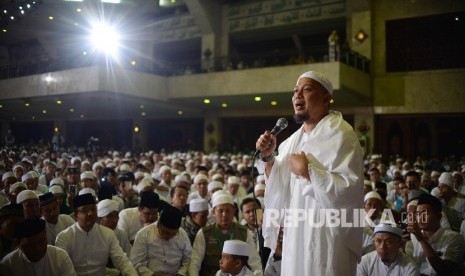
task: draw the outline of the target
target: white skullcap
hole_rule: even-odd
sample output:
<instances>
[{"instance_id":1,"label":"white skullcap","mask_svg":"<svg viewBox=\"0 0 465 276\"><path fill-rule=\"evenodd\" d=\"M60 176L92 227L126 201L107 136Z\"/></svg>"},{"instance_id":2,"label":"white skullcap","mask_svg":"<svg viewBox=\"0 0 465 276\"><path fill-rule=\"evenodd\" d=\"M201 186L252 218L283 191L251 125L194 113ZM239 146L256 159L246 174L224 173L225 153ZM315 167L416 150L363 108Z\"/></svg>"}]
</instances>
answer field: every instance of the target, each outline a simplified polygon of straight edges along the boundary
<instances>
[{"instance_id":1,"label":"white skullcap","mask_svg":"<svg viewBox=\"0 0 465 276\"><path fill-rule=\"evenodd\" d=\"M158 172L159 172L160 175L166 171L167 170L171 171L171 167L167 165L164 165L160 167Z\"/></svg>"},{"instance_id":2,"label":"white skullcap","mask_svg":"<svg viewBox=\"0 0 465 276\"><path fill-rule=\"evenodd\" d=\"M131 152L127 151L129 152L126 152L124 157L126 158L130 158L132 156Z\"/></svg>"},{"instance_id":3,"label":"white skullcap","mask_svg":"<svg viewBox=\"0 0 465 276\"><path fill-rule=\"evenodd\" d=\"M452 174L452 176L460 175L462 174L458 171L453 171Z\"/></svg>"},{"instance_id":4,"label":"white skullcap","mask_svg":"<svg viewBox=\"0 0 465 276\"><path fill-rule=\"evenodd\" d=\"M266 185L259 183L260 184L256 184L254 188L254 190L255 192L263 190L263 192L266 188Z\"/></svg>"},{"instance_id":5,"label":"white skullcap","mask_svg":"<svg viewBox=\"0 0 465 276\"><path fill-rule=\"evenodd\" d=\"M116 164L112 162L109 162L106 166L107 168L111 168L115 169L116 168Z\"/></svg>"},{"instance_id":6,"label":"white skullcap","mask_svg":"<svg viewBox=\"0 0 465 276\"><path fill-rule=\"evenodd\" d=\"M372 186L372 182L369 180L365 179L364 181L364 185L368 186Z\"/></svg>"},{"instance_id":7,"label":"white skullcap","mask_svg":"<svg viewBox=\"0 0 465 276\"><path fill-rule=\"evenodd\" d=\"M78 194L78 195L89 194L94 195L92 196L96 197L96 191L94 189L90 188L84 188L80 190Z\"/></svg>"},{"instance_id":8,"label":"white skullcap","mask_svg":"<svg viewBox=\"0 0 465 276\"><path fill-rule=\"evenodd\" d=\"M112 161L112 159L110 158L106 158L104 161L105 164L111 163Z\"/></svg>"},{"instance_id":9,"label":"white skullcap","mask_svg":"<svg viewBox=\"0 0 465 276\"><path fill-rule=\"evenodd\" d=\"M333 93L333 88L331 83L328 78L324 74L314 71L309 71L304 73L298 78L300 79L304 77L312 79L318 82L332 95Z\"/></svg>"},{"instance_id":10,"label":"white skullcap","mask_svg":"<svg viewBox=\"0 0 465 276\"><path fill-rule=\"evenodd\" d=\"M212 208L216 207L217 205L224 204L230 204L234 206L234 202L232 197L228 194L220 194L220 195L213 197L212 202Z\"/></svg>"},{"instance_id":11,"label":"white skullcap","mask_svg":"<svg viewBox=\"0 0 465 276\"><path fill-rule=\"evenodd\" d=\"M110 199L104 199L97 204L97 216L100 217L104 217L111 213L111 212L118 211L119 211L119 204L117 201Z\"/></svg>"},{"instance_id":12,"label":"white skullcap","mask_svg":"<svg viewBox=\"0 0 465 276\"><path fill-rule=\"evenodd\" d=\"M147 166L152 165L151 161L147 160L144 160L142 163L146 168Z\"/></svg>"},{"instance_id":13,"label":"white skullcap","mask_svg":"<svg viewBox=\"0 0 465 276\"><path fill-rule=\"evenodd\" d=\"M407 209L411 206L418 206L418 199L413 199L415 200L411 200L407 205Z\"/></svg>"},{"instance_id":14,"label":"white skullcap","mask_svg":"<svg viewBox=\"0 0 465 276\"><path fill-rule=\"evenodd\" d=\"M124 163L119 166L119 171L122 172L129 172L131 171L131 167L128 164Z\"/></svg>"},{"instance_id":15,"label":"white skullcap","mask_svg":"<svg viewBox=\"0 0 465 276\"><path fill-rule=\"evenodd\" d=\"M184 174L178 174L180 175L176 175L175 180L175 182L189 182L189 180L188 180L186 175Z\"/></svg>"},{"instance_id":16,"label":"white skullcap","mask_svg":"<svg viewBox=\"0 0 465 276\"><path fill-rule=\"evenodd\" d=\"M202 174L197 174L197 175L194 179L193 183L196 184L203 180L208 182L208 177L206 175Z\"/></svg>"},{"instance_id":17,"label":"white skullcap","mask_svg":"<svg viewBox=\"0 0 465 276\"><path fill-rule=\"evenodd\" d=\"M74 163L76 161L81 161L81 158L79 157L72 157L71 159L71 163Z\"/></svg>"},{"instance_id":18,"label":"white skullcap","mask_svg":"<svg viewBox=\"0 0 465 276\"><path fill-rule=\"evenodd\" d=\"M224 179L223 175L222 175L218 173L217 173L212 176L212 180L216 181L220 181L223 182L224 180Z\"/></svg>"},{"instance_id":19,"label":"white skullcap","mask_svg":"<svg viewBox=\"0 0 465 276\"><path fill-rule=\"evenodd\" d=\"M81 166L89 164L87 165L90 165L90 162L87 160L84 160L81 164Z\"/></svg>"},{"instance_id":20,"label":"white skullcap","mask_svg":"<svg viewBox=\"0 0 465 276\"><path fill-rule=\"evenodd\" d=\"M431 176L440 176L440 173L437 171L432 171Z\"/></svg>"},{"instance_id":21,"label":"white skullcap","mask_svg":"<svg viewBox=\"0 0 465 276\"><path fill-rule=\"evenodd\" d=\"M240 178L236 176L229 176L227 180L227 184L229 185L230 184L235 184L239 185L240 181Z\"/></svg>"},{"instance_id":22,"label":"white skullcap","mask_svg":"<svg viewBox=\"0 0 465 276\"><path fill-rule=\"evenodd\" d=\"M64 187L64 182L62 178L58 177L53 179L50 182L50 186L56 185L60 185L60 186Z\"/></svg>"},{"instance_id":23,"label":"white skullcap","mask_svg":"<svg viewBox=\"0 0 465 276\"><path fill-rule=\"evenodd\" d=\"M81 181L85 179L94 179L96 177L94 173L91 171L85 171L80 174L80 179Z\"/></svg>"},{"instance_id":24,"label":"white skullcap","mask_svg":"<svg viewBox=\"0 0 465 276\"><path fill-rule=\"evenodd\" d=\"M151 183L148 181L141 181L137 184L136 188L138 193L139 193L146 187L152 187L152 183Z\"/></svg>"},{"instance_id":25,"label":"white skullcap","mask_svg":"<svg viewBox=\"0 0 465 276\"><path fill-rule=\"evenodd\" d=\"M147 183L151 185L154 185L155 183L154 179L149 175L150 176L145 176L140 182L140 183L142 182Z\"/></svg>"},{"instance_id":26,"label":"white skullcap","mask_svg":"<svg viewBox=\"0 0 465 276\"><path fill-rule=\"evenodd\" d=\"M394 235L400 238L402 238L402 232L404 231L393 222L392 223L388 221L389 222L380 222L376 227L375 225L374 234L381 233L389 233Z\"/></svg>"},{"instance_id":27,"label":"white skullcap","mask_svg":"<svg viewBox=\"0 0 465 276\"><path fill-rule=\"evenodd\" d=\"M223 250L222 252L227 254L234 255L245 256L249 257L249 248L248 243L245 242L240 240L228 240L224 242Z\"/></svg>"},{"instance_id":28,"label":"white skullcap","mask_svg":"<svg viewBox=\"0 0 465 276\"><path fill-rule=\"evenodd\" d=\"M63 187L59 185L54 185L49 188L49 192L51 192L53 194L60 194L64 193Z\"/></svg>"},{"instance_id":29,"label":"white skullcap","mask_svg":"<svg viewBox=\"0 0 465 276\"><path fill-rule=\"evenodd\" d=\"M259 183L264 183L265 181L265 176L263 175L258 175L256 180L258 184Z\"/></svg>"},{"instance_id":30,"label":"white skullcap","mask_svg":"<svg viewBox=\"0 0 465 276\"><path fill-rule=\"evenodd\" d=\"M16 178L15 174L13 173L15 172L9 171L5 172L2 176L2 182L3 182L8 178L12 177Z\"/></svg>"},{"instance_id":31,"label":"white skullcap","mask_svg":"<svg viewBox=\"0 0 465 276\"><path fill-rule=\"evenodd\" d=\"M33 170L29 172L33 177L34 178L39 178L40 176L38 172L34 170Z\"/></svg>"},{"instance_id":32,"label":"white skullcap","mask_svg":"<svg viewBox=\"0 0 465 276\"><path fill-rule=\"evenodd\" d=\"M25 187L23 188L27 189L27 185L25 183L21 182L17 182L13 184L10 187L9 192L11 193L16 189L19 187Z\"/></svg>"},{"instance_id":33,"label":"white skullcap","mask_svg":"<svg viewBox=\"0 0 465 276\"><path fill-rule=\"evenodd\" d=\"M375 191L371 191L367 193L364 198L364 202L365 202L369 199L373 198L378 199L381 201L382 200L380 195L376 192Z\"/></svg>"},{"instance_id":34,"label":"white skullcap","mask_svg":"<svg viewBox=\"0 0 465 276\"><path fill-rule=\"evenodd\" d=\"M443 172L440 176L438 180L438 184L441 185L441 184L446 185L450 187L454 188L453 185L453 181L452 176L451 174L447 172Z\"/></svg>"},{"instance_id":35,"label":"white skullcap","mask_svg":"<svg viewBox=\"0 0 465 276\"><path fill-rule=\"evenodd\" d=\"M144 177L144 173L140 171L136 171L134 174L134 178L137 179L142 178Z\"/></svg>"},{"instance_id":36,"label":"white skullcap","mask_svg":"<svg viewBox=\"0 0 465 276\"><path fill-rule=\"evenodd\" d=\"M208 192L210 192L214 190L215 189L223 189L223 184L221 182L217 181L213 181L208 184Z\"/></svg>"},{"instance_id":37,"label":"white skullcap","mask_svg":"<svg viewBox=\"0 0 465 276\"><path fill-rule=\"evenodd\" d=\"M189 203L189 210L191 213L196 212L201 212L209 209L208 204L208 203L205 199L199 198L195 198L197 199L192 199Z\"/></svg>"},{"instance_id":38,"label":"white skullcap","mask_svg":"<svg viewBox=\"0 0 465 276\"><path fill-rule=\"evenodd\" d=\"M13 171L14 171L19 168L22 168L24 171L24 167L20 164L18 164L13 167Z\"/></svg>"},{"instance_id":39,"label":"white skullcap","mask_svg":"<svg viewBox=\"0 0 465 276\"><path fill-rule=\"evenodd\" d=\"M34 178L32 174L32 173L29 172L22 175L24 176L21 177L21 181L24 182L25 182L29 179L33 179Z\"/></svg>"},{"instance_id":40,"label":"white skullcap","mask_svg":"<svg viewBox=\"0 0 465 276\"><path fill-rule=\"evenodd\" d=\"M26 200L31 199L35 199L39 200L38 196L34 191L30 190L23 190L18 194L16 199L16 203L19 204L25 201Z\"/></svg>"},{"instance_id":41,"label":"white skullcap","mask_svg":"<svg viewBox=\"0 0 465 276\"><path fill-rule=\"evenodd\" d=\"M92 168L92 170L96 170L97 166L98 167L104 168L103 164L100 162L94 162Z\"/></svg>"}]
</instances>

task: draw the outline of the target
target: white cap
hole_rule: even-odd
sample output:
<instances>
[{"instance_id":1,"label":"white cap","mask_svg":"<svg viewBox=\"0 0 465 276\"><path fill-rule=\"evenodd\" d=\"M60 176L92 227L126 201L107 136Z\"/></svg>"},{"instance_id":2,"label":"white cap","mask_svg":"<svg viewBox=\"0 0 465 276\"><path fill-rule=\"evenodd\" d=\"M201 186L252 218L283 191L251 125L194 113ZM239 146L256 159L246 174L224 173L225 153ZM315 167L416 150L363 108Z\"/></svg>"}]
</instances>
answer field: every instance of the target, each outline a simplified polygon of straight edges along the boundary
<instances>
[{"instance_id":1,"label":"white cap","mask_svg":"<svg viewBox=\"0 0 465 276\"><path fill-rule=\"evenodd\" d=\"M411 200L407 205L407 209L411 206L418 206L418 199L413 199L415 200Z\"/></svg>"},{"instance_id":2,"label":"white cap","mask_svg":"<svg viewBox=\"0 0 465 276\"><path fill-rule=\"evenodd\" d=\"M73 163L77 161L79 161L80 163L81 159L81 158L77 156L76 157L72 157L70 161L72 163Z\"/></svg>"},{"instance_id":3,"label":"white cap","mask_svg":"<svg viewBox=\"0 0 465 276\"><path fill-rule=\"evenodd\" d=\"M3 182L8 178L12 177L16 178L15 174L13 173L15 172L9 171L5 172L2 176L2 182Z\"/></svg>"},{"instance_id":4,"label":"white cap","mask_svg":"<svg viewBox=\"0 0 465 276\"><path fill-rule=\"evenodd\" d=\"M222 175L218 173L215 174L210 178L214 181L218 181L223 182L224 180L224 179L223 175Z\"/></svg>"},{"instance_id":5,"label":"white cap","mask_svg":"<svg viewBox=\"0 0 465 276\"><path fill-rule=\"evenodd\" d=\"M245 256L249 257L249 247L248 243L245 242L240 240L228 240L224 242L223 250L222 252L227 254L234 255Z\"/></svg>"},{"instance_id":6,"label":"white cap","mask_svg":"<svg viewBox=\"0 0 465 276\"><path fill-rule=\"evenodd\" d=\"M203 180L208 182L208 177L206 175L202 174L198 174L194 179L193 183L196 184Z\"/></svg>"},{"instance_id":7,"label":"white cap","mask_svg":"<svg viewBox=\"0 0 465 276\"><path fill-rule=\"evenodd\" d=\"M184 174L178 174L180 175L176 175L175 180L175 182L189 182L189 180L188 180L186 175Z\"/></svg>"},{"instance_id":8,"label":"white cap","mask_svg":"<svg viewBox=\"0 0 465 276\"><path fill-rule=\"evenodd\" d=\"M266 189L266 185L262 184L256 184L254 188L255 193L256 192L259 191L264 190Z\"/></svg>"},{"instance_id":9,"label":"white cap","mask_svg":"<svg viewBox=\"0 0 465 276\"><path fill-rule=\"evenodd\" d=\"M369 199L373 198L378 199L381 201L382 201L381 197L378 192L373 191L371 191L367 193L364 198L364 202L365 202Z\"/></svg>"},{"instance_id":10,"label":"white cap","mask_svg":"<svg viewBox=\"0 0 465 276\"><path fill-rule=\"evenodd\" d=\"M20 164L16 164L13 168L12 170L15 171L16 169L21 168L24 170L24 167Z\"/></svg>"},{"instance_id":11,"label":"white cap","mask_svg":"<svg viewBox=\"0 0 465 276\"><path fill-rule=\"evenodd\" d=\"M80 179L81 181L85 179L92 179L96 178L95 174L91 171L85 171L80 174Z\"/></svg>"},{"instance_id":12,"label":"white cap","mask_svg":"<svg viewBox=\"0 0 465 276\"><path fill-rule=\"evenodd\" d=\"M112 212L117 211L119 211L119 204L117 201L110 199L104 199L97 204L97 213L98 217L104 217Z\"/></svg>"},{"instance_id":13,"label":"white cap","mask_svg":"<svg viewBox=\"0 0 465 276\"><path fill-rule=\"evenodd\" d=\"M437 171L432 171L431 174L431 176L440 176L440 173Z\"/></svg>"},{"instance_id":14,"label":"white cap","mask_svg":"<svg viewBox=\"0 0 465 276\"><path fill-rule=\"evenodd\" d=\"M264 183L265 181L265 176L263 175L258 175L256 181L258 183Z\"/></svg>"},{"instance_id":15,"label":"white cap","mask_svg":"<svg viewBox=\"0 0 465 276\"><path fill-rule=\"evenodd\" d=\"M208 203L205 199L199 198L195 198L197 199L192 199L189 203L189 210L191 213L194 212L199 212L203 211L208 210Z\"/></svg>"},{"instance_id":16,"label":"white cap","mask_svg":"<svg viewBox=\"0 0 465 276\"><path fill-rule=\"evenodd\" d=\"M310 71L303 73L299 78L299 79L304 77L312 79L318 82L332 95L333 93L333 88L331 83L328 78L324 74L314 71Z\"/></svg>"},{"instance_id":17,"label":"white cap","mask_svg":"<svg viewBox=\"0 0 465 276\"><path fill-rule=\"evenodd\" d=\"M91 194L95 197L96 197L96 193L94 189L90 188L84 188L80 190L78 194L78 195L89 194L87 193Z\"/></svg>"},{"instance_id":18,"label":"white cap","mask_svg":"<svg viewBox=\"0 0 465 276\"><path fill-rule=\"evenodd\" d=\"M19 187L25 187L23 188L27 189L27 185L25 183L21 182L17 182L13 184L10 187L9 192L11 193L16 189Z\"/></svg>"},{"instance_id":19,"label":"white cap","mask_svg":"<svg viewBox=\"0 0 465 276\"><path fill-rule=\"evenodd\" d=\"M22 178L21 176L21 181L24 182L25 182L29 179L33 179L34 178L32 173L30 172L23 174Z\"/></svg>"},{"instance_id":20,"label":"white cap","mask_svg":"<svg viewBox=\"0 0 465 276\"><path fill-rule=\"evenodd\" d=\"M240 178L236 176L229 176L227 180L227 184L229 185L231 184L235 184L239 185L240 181Z\"/></svg>"},{"instance_id":21,"label":"white cap","mask_svg":"<svg viewBox=\"0 0 465 276\"><path fill-rule=\"evenodd\" d=\"M33 170L29 172L33 177L34 178L39 178L40 176L38 172L34 170Z\"/></svg>"},{"instance_id":22,"label":"white cap","mask_svg":"<svg viewBox=\"0 0 465 276\"><path fill-rule=\"evenodd\" d=\"M440 192L438 187L436 187L431 190L431 195L432 195L438 198L440 196Z\"/></svg>"},{"instance_id":23,"label":"white cap","mask_svg":"<svg viewBox=\"0 0 465 276\"><path fill-rule=\"evenodd\" d=\"M171 167L167 165L164 165L160 167L158 171L160 175L166 171L167 170L171 171Z\"/></svg>"},{"instance_id":24,"label":"white cap","mask_svg":"<svg viewBox=\"0 0 465 276\"><path fill-rule=\"evenodd\" d=\"M22 190L17 196L16 201L18 205L26 200L31 199L35 199L39 200L38 196L34 191L30 190Z\"/></svg>"},{"instance_id":25,"label":"white cap","mask_svg":"<svg viewBox=\"0 0 465 276\"><path fill-rule=\"evenodd\" d=\"M104 168L103 164L100 162L94 162L92 168L92 170L96 170L97 166L98 167Z\"/></svg>"},{"instance_id":26,"label":"white cap","mask_svg":"<svg viewBox=\"0 0 465 276\"><path fill-rule=\"evenodd\" d=\"M394 235L400 238L402 238L402 234L403 230L394 223L389 221L385 222L380 222L376 227L375 225L374 234L381 233L389 233Z\"/></svg>"},{"instance_id":27,"label":"white cap","mask_svg":"<svg viewBox=\"0 0 465 276\"><path fill-rule=\"evenodd\" d=\"M208 192L210 192L215 189L223 189L223 184L221 182L217 181L213 181L208 184Z\"/></svg>"},{"instance_id":28,"label":"white cap","mask_svg":"<svg viewBox=\"0 0 465 276\"><path fill-rule=\"evenodd\" d=\"M49 192L51 192L53 194L60 194L64 193L63 187L59 185L54 185L49 188Z\"/></svg>"},{"instance_id":29,"label":"white cap","mask_svg":"<svg viewBox=\"0 0 465 276\"><path fill-rule=\"evenodd\" d=\"M131 172L131 168L128 164L124 163L119 166L119 171L122 172Z\"/></svg>"},{"instance_id":30,"label":"white cap","mask_svg":"<svg viewBox=\"0 0 465 276\"><path fill-rule=\"evenodd\" d=\"M136 187L138 193L139 193L146 187L152 187L152 183L144 179L144 180L139 182Z\"/></svg>"},{"instance_id":31,"label":"white cap","mask_svg":"<svg viewBox=\"0 0 465 276\"><path fill-rule=\"evenodd\" d=\"M212 208L216 207L217 205L224 204L230 204L234 206L234 202L232 197L228 194L221 194L217 196L215 196L212 200Z\"/></svg>"},{"instance_id":32,"label":"white cap","mask_svg":"<svg viewBox=\"0 0 465 276\"><path fill-rule=\"evenodd\" d=\"M59 177L52 179L50 182L50 186L56 185L60 185L60 186L64 187L64 182L62 178L60 177Z\"/></svg>"},{"instance_id":33,"label":"white cap","mask_svg":"<svg viewBox=\"0 0 465 276\"><path fill-rule=\"evenodd\" d=\"M144 173L140 171L136 171L134 174L134 178L137 179L142 178L144 177Z\"/></svg>"},{"instance_id":34,"label":"white cap","mask_svg":"<svg viewBox=\"0 0 465 276\"><path fill-rule=\"evenodd\" d=\"M451 174L447 172L443 172L440 176L438 180L439 185L446 185L450 187L454 188L453 185L452 176Z\"/></svg>"}]
</instances>

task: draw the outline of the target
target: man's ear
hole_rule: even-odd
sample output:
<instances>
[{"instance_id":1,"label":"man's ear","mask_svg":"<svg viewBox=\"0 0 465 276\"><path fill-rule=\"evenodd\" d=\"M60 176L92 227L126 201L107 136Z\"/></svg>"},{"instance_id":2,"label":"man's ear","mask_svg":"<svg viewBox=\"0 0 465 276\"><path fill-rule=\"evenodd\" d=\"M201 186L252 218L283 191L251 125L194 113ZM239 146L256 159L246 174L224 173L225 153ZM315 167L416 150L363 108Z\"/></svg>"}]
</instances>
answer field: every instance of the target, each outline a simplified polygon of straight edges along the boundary
<instances>
[{"instance_id":1,"label":"man's ear","mask_svg":"<svg viewBox=\"0 0 465 276\"><path fill-rule=\"evenodd\" d=\"M243 264L241 259L236 259L234 262L234 267L237 268L242 268Z\"/></svg>"}]
</instances>

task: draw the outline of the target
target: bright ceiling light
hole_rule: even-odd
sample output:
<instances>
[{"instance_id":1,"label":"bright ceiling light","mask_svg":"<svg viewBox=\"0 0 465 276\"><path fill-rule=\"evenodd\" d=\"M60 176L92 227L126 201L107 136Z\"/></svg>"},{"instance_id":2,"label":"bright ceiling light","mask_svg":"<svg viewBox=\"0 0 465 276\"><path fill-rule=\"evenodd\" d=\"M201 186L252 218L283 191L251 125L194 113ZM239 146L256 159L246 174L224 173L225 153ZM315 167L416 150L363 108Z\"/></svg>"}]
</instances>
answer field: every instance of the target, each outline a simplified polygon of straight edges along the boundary
<instances>
[{"instance_id":1,"label":"bright ceiling light","mask_svg":"<svg viewBox=\"0 0 465 276\"><path fill-rule=\"evenodd\" d=\"M50 20L54 20L54 16L49 16L48 19Z\"/></svg>"},{"instance_id":2,"label":"bright ceiling light","mask_svg":"<svg viewBox=\"0 0 465 276\"><path fill-rule=\"evenodd\" d=\"M118 49L119 39L119 35L114 28L110 26L103 23L98 23L93 26L91 33L90 38L95 47L101 51L107 54L112 55L116 55Z\"/></svg>"},{"instance_id":3,"label":"bright ceiling light","mask_svg":"<svg viewBox=\"0 0 465 276\"><path fill-rule=\"evenodd\" d=\"M181 110L177 112L179 114L177 115L181 115L179 116L183 115L183 110L182 112Z\"/></svg>"},{"instance_id":4,"label":"bright ceiling light","mask_svg":"<svg viewBox=\"0 0 465 276\"><path fill-rule=\"evenodd\" d=\"M257 102L261 101L261 97L257 96L253 99Z\"/></svg>"},{"instance_id":5,"label":"bright ceiling light","mask_svg":"<svg viewBox=\"0 0 465 276\"><path fill-rule=\"evenodd\" d=\"M271 101L270 103L272 106L276 106L278 104L277 101L273 101L275 100Z\"/></svg>"},{"instance_id":6,"label":"bright ceiling light","mask_svg":"<svg viewBox=\"0 0 465 276\"><path fill-rule=\"evenodd\" d=\"M225 108L229 107L228 106L228 104L226 103L222 103L222 107Z\"/></svg>"},{"instance_id":7,"label":"bright ceiling light","mask_svg":"<svg viewBox=\"0 0 465 276\"><path fill-rule=\"evenodd\" d=\"M204 99L204 103L206 104L210 104L210 99Z\"/></svg>"},{"instance_id":8,"label":"bright ceiling light","mask_svg":"<svg viewBox=\"0 0 465 276\"><path fill-rule=\"evenodd\" d=\"M122 2L119 0L101 0L102 3L105 3L118 4Z\"/></svg>"}]
</instances>

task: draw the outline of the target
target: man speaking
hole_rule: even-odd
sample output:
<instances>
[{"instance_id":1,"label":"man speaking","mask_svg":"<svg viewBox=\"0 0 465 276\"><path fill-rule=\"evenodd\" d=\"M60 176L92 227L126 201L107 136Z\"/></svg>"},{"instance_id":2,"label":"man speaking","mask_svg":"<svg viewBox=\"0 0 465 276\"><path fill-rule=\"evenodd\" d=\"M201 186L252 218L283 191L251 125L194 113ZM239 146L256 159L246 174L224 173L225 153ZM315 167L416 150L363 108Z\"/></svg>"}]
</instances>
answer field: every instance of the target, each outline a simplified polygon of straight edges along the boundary
<instances>
[{"instance_id":1,"label":"man speaking","mask_svg":"<svg viewBox=\"0 0 465 276\"><path fill-rule=\"evenodd\" d=\"M362 228L348 225L353 219L353 213L363 207L363 153L357 137L352 128L342 117L341 113L329 109L333 91L332 85L325 75L310 70L300 76L294 89L292 99L295 121L302 124L301 128L294 133L279 146L277 155L275 157L276 137L269 131L265 131L256 142L256 148L261 151L259 168L265 171L266 178L264 236L266 246L274 250L280 227L270 221L271 213L287 211L287 213L299 212L299 219L295 219L292 224L286 226L286 219L281 218L280 223L284 225L284 232L281 276L308 275L355 275L357 264L361 256L362 246ZM347 225L335 225L328 222L329 214L338 216Z\"/></svg>"}]
</instances>

